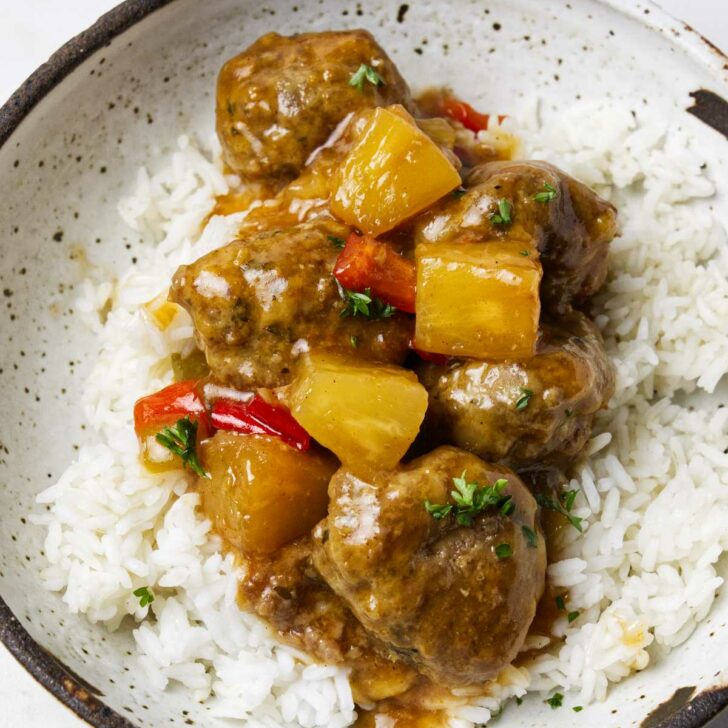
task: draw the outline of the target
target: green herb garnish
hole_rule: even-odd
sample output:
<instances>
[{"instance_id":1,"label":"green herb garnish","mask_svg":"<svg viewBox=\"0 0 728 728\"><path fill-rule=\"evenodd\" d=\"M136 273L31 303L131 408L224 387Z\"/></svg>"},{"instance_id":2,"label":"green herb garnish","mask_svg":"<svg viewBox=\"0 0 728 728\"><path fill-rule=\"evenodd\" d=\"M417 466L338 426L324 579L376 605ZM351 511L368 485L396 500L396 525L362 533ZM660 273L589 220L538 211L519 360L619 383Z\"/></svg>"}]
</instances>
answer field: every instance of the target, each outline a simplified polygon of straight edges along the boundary
<instances>
[{"instance_id":1,"label":"green herb garnish","mask_svg":"<svg viewBox=\"0 0 728 728\"><path fill-rule=\"evenodd\" d=\"M580 616L580 612L578 611L572 611L567 614L567 618L569 624L575 621Z\"/></svg>"},{"instance_id":2,"label":"green herb garnish","mask_svg":"<svg viewBox=\"0 0 728 728\"><path fill-rule=\"evenodd\" d=\"M568 520L570 524L580 532L583 532L582 519L574 515L573 515L561 505L562 504L543 494L536 494L536 500L542 508L555 511L560 513Z\"/></svg>"},{"instance_id":3,"label":"green herb garnish","mask_svg":"<svg viewBox=\"0 0 728 728\"><path fill-rule=\"evenodd\" d=\"M133 591L133 595L139 599L140 605L142 608L152 603L155 598L153 592L146 586L137 589Z\"/></svg>"},{"instance_id":4,"label":"green herb garnish","mask_svg":"<svg viewBox=\"0 0 728 728\"><path fill-rule=\"evenodd\" d=\"M500 199L497 204L498 206L498 212L491 214L490 219L491 223L495 225L509 225L512 221L512 207L510 202L505 199Z\"/></svg>"},{"instance_id":5,"label":"green herb garnish","mask_svg":"<svg viewBox=\"0 0 728 728\"><path fill-rule=\"evenodd\" d=\"M572 490L564 493L561 496L565 507L568 512L572 510L577 494L577 490Z\"/></svg>"},{"instance_id":6,"label":"green herb garnish","mask_svg":"<svg viewBox=\"0 0 728 728\"><path fill-rule=\"evenodd\" d=\"M458 524L465 526L471 526L474 518L487 508L492 507L502 508L511 500L511 496L504 496L503 492L509 482L504 479L497 479L492 486L480 486L474 482L467 482L465 470L462 474L459 478L452 478L455 488L449 493L455 504L433 504L428 500L424 502L424 506L428 513L438 520L445 518L452 513Z\"/></svg>"},{"instance_id":7,"label":"green herb garnish","mask_svg":"<svg viewBox=\"0 0 728 728\"><path fill-rule=\"evenodd\" d=\"M529 404L530 400L534 393L532 390L522 387L520 389L521 395L516 402L515 407L516 411L521 411L525 409Z\"/></svg>"},{"instance_id":8,"label":"green herb garnish","mask_svg":"<svg viewBox=\"0 0 728 728\"><path fill-rule=\"evenodd\" d=\"M533 198L536 202L544 204L552 201L558 197L558 190L554 187L548 183L544 183L543 190L535 194Z\"/></svg>"},{"instance_id":9,"label":"green herb garnish","mask_svg":"<svg viewBox=\"0 0 728 728\"><path fill-rule=\"evenodd\" d=\"M583 706L573 706L572 709L575 712L580 712L583 710Z\"/></svg>"},{"instance_id":10,"label":"green herb garnish","mask_svg":"<svg viewBox=\"0 0 728 728\"><path fill-rule=\"evenodd\" d=\"M338 249L343 249L346 241L344 239L334 236L329 235L328 238L334 247Z\"/></svg>"},{"instance_id":11,"label":"green herb garnish","mask_svg":"<svg viewBox=\"0 0 728 728\"><path fill-rule=\"evenodd\" d=\"M360 93L364 93L364 83L367 81L376 87L385 85L384 81L374 68L366 64L361 64L355 73L351 77L349 81L349 85L355 87Z\"/></svg>"},{"instance_id":12,"label":"green herb garnish","mask_svg":"<svg viewBox=\"0 0 728 728\"><path fill-rule=\"evenodd\" d=\"M544 701L545 703L549 704L552 709L556 709L557 708L562 707L563 701L563 694L557 692L553 694L550 698Z\"/></svg>"},{"instance_id":13,"label":"green herb garnish","mask_svg":"<svg viewBox=\"0 0 728 728\"><path fill-rule=\"evenodd\" d=\"M522 532L526 540L527 544L529 548L537 548L537 535L535 531L527 526L523 525L522 528Z\"/></svg>"},{"instance_id":14,"label":"green herb garnish","mask_svg":"<svg viewBox=\"0 0 728 728\"><path fill-rule=\"evenodd\" d=\"M354 335L350 335L350 342L351 346L355 349L358 348L359 344L359 340L358 336Z\"/></svg>"},{"instance_id":15,"label":"green herb garnish","mask_svg":"<svg viewBox=\"0 0 728 728\"><path fill-rule=\"evenodd\" d=\"M559 595L555 597L555 602L558 609L564 611L566 609L564 597L563 595Z\"/></svg>"},{"instance_id":16,"label":"green herb garnish","mask_svg":"<svg viewBox=\"0 0 728 728\"><path fill-rule=\"evenodd\" d=\"M451 194L457 199L458 199L465 195L467 191L465 188L460 187L453 190Z\"/></svg>"},{"instance_id":17,"label":"green herb garnish","mask_svg":"<svg viewBox=\"0 0 728 728\"><path fill-rule=\"evenodd\" d=\"M385 303L376 297L372 297L370 288L366 288L364 292L356 292L340 287L340 292L344 301L344 308L340 311L340 316L344 317L361 315L372 320L388 318L394 315L397 310L395 307Z\"/></svg>"},{"instance_id":18,"label":"green herb garnish","mask_svg":"<svg viewBox=\"0 0 728 728\"><path fill-rule=\"evenodd\" d=\"M515 700L516 700L516 704L520 706L522 704L523 700L521 697L516 697Z\"/></svg>"},{"instance_id":19,"label":"green herb garnish","mask_svg":"<svg viewBox=\"0 0 728 728\"><path fill-rule=\"evenodd\" d=\"M525 257L529 257L530 256L530 252L527 250L525 249L520 251L520 255Z\"/></svg>"},{"instance_id":20,"label":"green herb garnish","mask_svg":"<svg viewBox=\"0 0 728 728\"><path fill-rule=\"evenodd\" d=\"M199 461L196 452L196 443L198 423L191 421L190 417L186 416L176 422L173 426L165 428L155 436L156 441L180 457L183 463L183 467L188 468L197 475L204 478L210 478L210 474L206 473Z\"/></svg>"},{"instance_id":21,"label":"green herb garnish","mask_svg":"<svg viewBox=\"0 0 728 728\"><path fill-rule=\"evenodd\" d=\"M505 516L510 516L514 512L516 507L513 501L511 496L507 496L500 508L501 514Z\"/></svg>"},{"instance_id":22,"label":"green herb garnish","mask_svg":"<svg viewBox=\"0 0 728 728\"><path fill-rule=\"evenodd\" d=\"M508 558L512 556L512 548L510 544L506 543L501 543L503 544L498 544L495 548L495 553L498 559L502 560Z\"/></svg>"}]
</instances>

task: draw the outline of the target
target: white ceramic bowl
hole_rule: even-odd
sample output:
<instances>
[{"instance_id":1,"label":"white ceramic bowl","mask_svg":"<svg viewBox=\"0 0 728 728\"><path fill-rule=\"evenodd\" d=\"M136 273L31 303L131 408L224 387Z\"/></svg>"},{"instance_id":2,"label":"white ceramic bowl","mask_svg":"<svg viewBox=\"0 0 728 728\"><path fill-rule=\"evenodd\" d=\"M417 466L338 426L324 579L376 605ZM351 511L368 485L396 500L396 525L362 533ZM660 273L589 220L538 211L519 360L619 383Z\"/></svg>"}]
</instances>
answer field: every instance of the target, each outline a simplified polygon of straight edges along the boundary
<instances>
[{"instance_id":1,"label":"white ceramic bowl","mask_svg":"<svg viewBox=\"0 0 728 728\"><path fill-rule=\"evenodd\" d=\"M167 151L181 131L210 135L214 121L214 80L221 63L266 30L285 32L364 26L374 33L415 88L442 81L482 108L508 110L519 97L537 94L556 109L580 97L633 98L648 103L668 99L682 110L692 103L689 93L704 89L728 97L727 58L697 35L653 6L621 0L487 0L442 0L345 2L341 0L213 0L130 0L64 48L23 87L0 112L0 274L2 295L0 365L4 410L0 436L0 637L40 681L95 726L215 726L216 722L182 690L158 694L148 691L141 676L122 667L132 641L124 631L112 635L69 613L58 597L43 590L36 575L43 564L43 532L26 521L36 494L61 473L84 438L79 392L94 355L94 341L73 314L74 288L92 260L114 274L134 262L135 237L122 227L115 210L116 199L132 186L138 166ZM728 700L728 658L728 596L723 594L690 640L663 661L613 688L607 701L577 713L549 710L537 698L502 716L500 726L633 726L680 690L664 715L674 728L700 726ZM710 170L719 190L728 189L728 146L719 131L685 114L714 161ZM707 120L726 134L726 103L709 96L715 105ZM678 711L692 696L694 703Z\"/></svg>"}]
</instances>

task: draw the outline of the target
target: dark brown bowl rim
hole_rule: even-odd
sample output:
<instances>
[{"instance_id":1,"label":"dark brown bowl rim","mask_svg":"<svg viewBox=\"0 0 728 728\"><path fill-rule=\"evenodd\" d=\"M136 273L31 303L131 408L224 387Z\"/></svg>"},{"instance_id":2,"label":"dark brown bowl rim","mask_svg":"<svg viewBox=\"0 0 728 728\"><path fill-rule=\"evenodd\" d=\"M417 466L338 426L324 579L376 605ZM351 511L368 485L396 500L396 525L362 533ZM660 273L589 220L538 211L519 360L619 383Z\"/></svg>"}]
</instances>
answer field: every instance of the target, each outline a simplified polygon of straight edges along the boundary
<instances>
[{"instance_id":1,"label":"dark brown bowl rim","mask_svg":"<svg viewBox=\"0 0 728 728\"><path fill-rule=\"evenodd\" d=\"M57 51L27 79L0 109L0 148L5 144L24 119L43 98L88 57L111 42L116 37L157 10L175 0L125 0L97 20L93 25L70 40ZM34 640L0 595L0 640L35 680L84 720L95 728L137 728L132 722L103 703L100 692L77 675ZM651 728L728 728L728 687L703 692L691 699L694 689L682 688L661 707L669 707L663 720L655 710L641 725ZM721 52L701 36L702 40L725 58Z\"/></svg>"}]
</instances>

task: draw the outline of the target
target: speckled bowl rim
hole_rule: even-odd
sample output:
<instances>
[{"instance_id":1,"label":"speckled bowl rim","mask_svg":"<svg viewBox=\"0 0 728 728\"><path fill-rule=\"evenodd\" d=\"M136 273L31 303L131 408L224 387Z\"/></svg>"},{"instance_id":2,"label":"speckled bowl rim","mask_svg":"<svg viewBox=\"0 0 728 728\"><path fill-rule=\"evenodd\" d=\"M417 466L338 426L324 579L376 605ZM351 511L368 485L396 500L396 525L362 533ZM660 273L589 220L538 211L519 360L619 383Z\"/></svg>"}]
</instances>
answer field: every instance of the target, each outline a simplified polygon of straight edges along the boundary
<instances>
[{"instance_id":1,"label":"speckled bowl rim","mask_svg":"<svg viewBox=\"0 0 728 728\"><path fill-rule=\"evenodd\" d=\"M67 42L30 76L25 81L0 109L0 148L6 143L25 118L43 98L88 57L131 27L174 0L126 0L101 17L91 26ZM109 707L95 694L99 692L77 675L34 640L18 620L0 594L0 640L25 669L44 687L77 715L95 728L136 728L133 723ZM655 710L642 725L654 728L728 728L728 686L722 688L704 691L690 701L693 691L682 688L662 706L670 715L664 720L657 719ZM625 0L598 0L619 12L635 17L652 29L655 20L678 22L693 36L687 43L693 50L697 50L708 65L722 64L722 71L728 70L728 56L706 38L685 23L677 20L650 1L649 13L654 14L652 19L640 18L636 8L626 6Z\"/></svg>"}]
</instances>

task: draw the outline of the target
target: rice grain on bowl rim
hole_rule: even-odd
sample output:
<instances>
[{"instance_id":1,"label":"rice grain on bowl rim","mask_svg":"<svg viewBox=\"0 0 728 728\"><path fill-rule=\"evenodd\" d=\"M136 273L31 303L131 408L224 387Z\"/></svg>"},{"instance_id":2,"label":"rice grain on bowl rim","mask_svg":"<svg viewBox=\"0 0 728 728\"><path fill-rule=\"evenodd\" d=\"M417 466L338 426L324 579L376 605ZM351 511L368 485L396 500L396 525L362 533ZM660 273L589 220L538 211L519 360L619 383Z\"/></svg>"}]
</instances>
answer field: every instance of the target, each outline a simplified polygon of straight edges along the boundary
<instances>
[{"instance_id":1,"label":"rice grain on bowl rim","mask_svg":"<svg viewBox=\"0 0 728 728\"><path fill-rule=\"evenodd\" d=\"M488 722L507 698L531 691L567 691L564 706L582 706L605 697L610 683L620 681L683 642L708 613L721 582L715 565L728 546L728 453L728 407L698 408L684 402L685 395L700 390L710 393L728 370L728 251L724 231L709 206L714 190L707 168L688 131L667 115L584 101L540 123L535 103L516 125L526 157L552 161L619 206L623 234L611 245L609 281L595 303L596 317L617 372L617 388L609 409L599 416L585 461L568 487L578 491L573 513L584 520L584 532L565 531L548 571L550 584L568 594L569 611L553 623L553 641L532 637L524 648L534 650L483 688L456 691L450 713L451 726L467 728ZM135 399L170 382L169 355L191 346L192 326L187 314L179 314L163 332L152 322L143 305L164 291L177 267L233 240L241 214L207 219L216 197L229 190L215 141L208 152L182 136L166 168L140 171L134 195L118 205L123 221L150 241L138 249L139 264L116 281L86 281L77 309L98 334L98 360L85 388L83 404L97 443L85 446L58 482L37 498L51 509L32 518L46 529L44 585L61 593L69 609L116 630L128 615L135 621L136 662L154 689L180 682L198 700L207 700L216 716L241 719L249 726L347 726L355 720L355 707L344 668L314 664L307 656L277 641L260 619L239 609L236 599L239 570L196 511L197 498L183 473L151 475L139 464L131 417ZM142 607L132 591L145 586L154 592L153 604Z\"/></svg>"}]
</instances>

